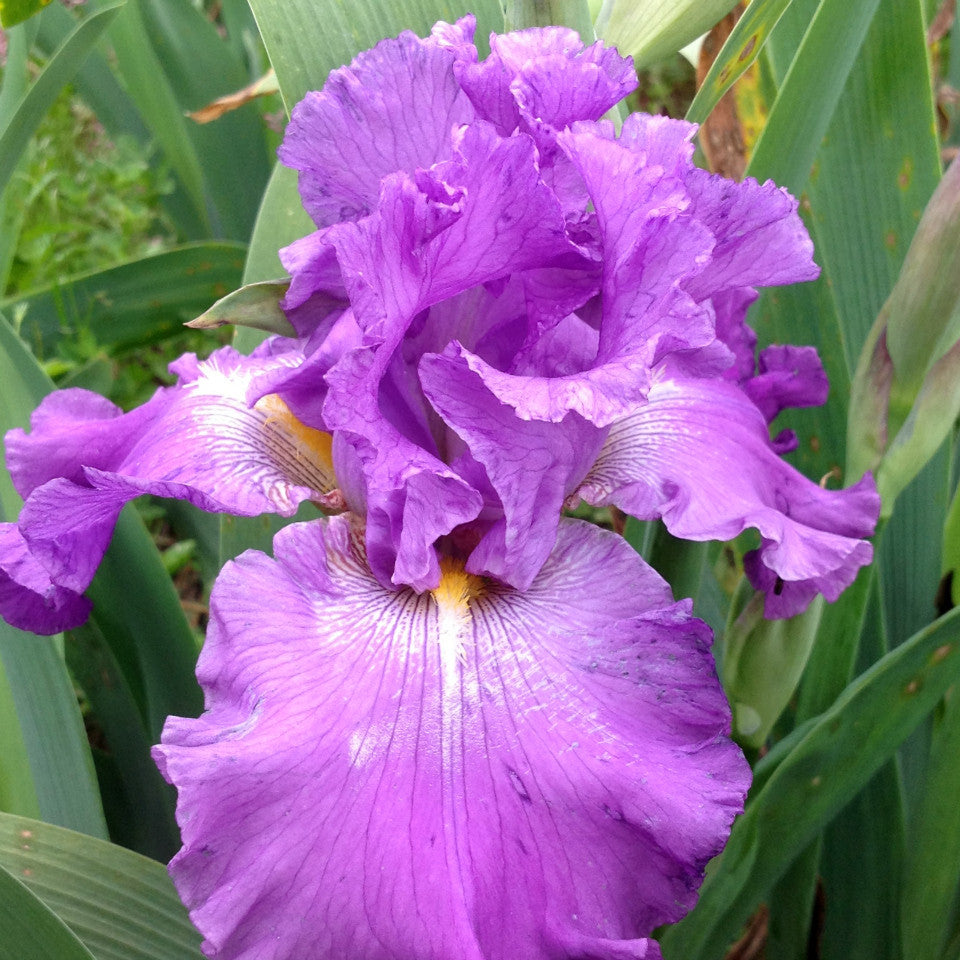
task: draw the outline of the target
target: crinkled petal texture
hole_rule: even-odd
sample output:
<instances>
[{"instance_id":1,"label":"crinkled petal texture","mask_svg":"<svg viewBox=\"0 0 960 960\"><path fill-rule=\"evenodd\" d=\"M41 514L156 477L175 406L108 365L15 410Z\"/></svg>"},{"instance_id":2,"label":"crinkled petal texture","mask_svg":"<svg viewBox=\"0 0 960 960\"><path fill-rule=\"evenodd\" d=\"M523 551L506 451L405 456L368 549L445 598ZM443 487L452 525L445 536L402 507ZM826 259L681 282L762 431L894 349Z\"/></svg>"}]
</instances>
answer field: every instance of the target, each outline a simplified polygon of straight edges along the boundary
<instances>
[{"instance_id":1,"label":"crinkled petal texture","mask_svg":"<svg viewBox=\"0 0 960 960\"><path fill-rule=\"evenodd\" d=\"M302 370L273 387L296 411L315 416L341 439L337 475L351 478L347 501L366 513L368 561L383 585L434 588L441 574L433 545L448 534L474 551L467 569L526 589L552 548L561 505L582 481L609 428L643 404L656 370L673 355L687 373L720 379L730 366L753 368L752 345L742 317L755 283L806 280L818 272L793 199L772 184L729 184L693 168L690 124L634 116L617 138L611 124L580 121L599 116L623 91L626 61L599 46L585 49L569 30L529 31L494 41L493 56L479 65L459 44L405 37L380 44L308 103L292 125L286 155L313 183L326 169L322 197L349 199L340 170L325 152L335 129L357 116L355 135L366 137L366 110L385 117L395 94L416 103L417 118L441 86L451 104L450 77L459 81L477 115L449 135L445 158L439 128L408 143L404 134L387 139L375 162L400 166L395 173L373 172L350 168L366 184L363 204L350 200L354 214L294 244L283 257L293 276L286 306L312 354ZM801 392L789 369L754 379L758 401L771 410ZM407 58L424 85L367 91L371 71L403 72ZM561 80L553 106L533 94L548 73ZM548 162L567 166L562 196ZM593 78L581 90L573 76ZM724 317L723 339L718 338L717 317Z\"/></svg>"},{"instance_id":2,"label":"crinkled petal texture","mask_svg":"<svg viewBox=\"0 0 960 960\"><path fill-rule=\"evenodd\" d=\"M25 503L17 525L3 525L0 541L0 582L4 617L12 609L18 626L42 633L52 633L81 623L89 606L78 596L88 586L109 543L119 513L125 503L144 493L187 500L202 509L248 516L272 511L290 517L304 499L331 506L333 482L330 436L300 424L280 399L270 395L252 404L246 399L252 380L278 368L295 369L303 356L290 348L272 356L269 345L249 359L225 347L200 364L189 354L173 366L181 378L176 386L159 390L149 402L126 415L102 397L78 389L50 394L32 416L32 431L12 430L7 436L8 461L12 478Z\"/></svg>"},{"instance_id":3,"label":"crinkled petal texture","mask_svg":"<svg viewBox=\"0 0 960 960\"><path fill-rule=\"evenodd\" d=\"M476 61L477 53L471 42L474 24L471 17L424 40L408 31L359 55L350 65L331 72L323 90L310 92L294 109L279 155L283 163L300 171L299 187L304 206L319 227L367 215L376 204L381 179L392 172L426 167L448 156L452 128L475 118L473 107L455 79L454 66L460 61Z\"/></svg>"},{"instance_id":4,"label":"crinkled petal texture","mask_svg":"<svg viewBox=\"0 0 960 960\"><path fill-rule=\"evenodd\" d=\"M681 916L693 903L706 861L718 851L744 798L750 771L728 737L729 713L715 677L707 630L621 539L578 521L563 521L554 550L525 594L446 566L438 589L424 594L383 589L366 564L361 535L346 516L285 528L274 541L276 560L250 551L223 570L211 600L211 627L198 670L208 709L199 720L170 718L155 757L177 789L184 846L170 870L212 957L234 960L555 960L658 957L651 929Z\"/></svg>"},{"instance_id":5,"label":"crinkled petal texture","mask_svg":"<svg viewBox=\"0 0 960 960\"><path fill-rule=\"evenodd\" d=\"M873 532L881 503L871 476L845 490L827 490L808 480L781 459L771 442L763 413L733 384L724 380L662 381L651 389L647 404L612 428L601 453L578 495L593 505L613 503L640 518L662 517L671 533L681 538L730 540L749 527L758 529L763 540L759 552L747 562L747 572L755 586L768 591L764 611L768 617L786 617L801 612L818 591L834 601L872 557L872 546L863 539Z\"/></svg>"}]
</instances>

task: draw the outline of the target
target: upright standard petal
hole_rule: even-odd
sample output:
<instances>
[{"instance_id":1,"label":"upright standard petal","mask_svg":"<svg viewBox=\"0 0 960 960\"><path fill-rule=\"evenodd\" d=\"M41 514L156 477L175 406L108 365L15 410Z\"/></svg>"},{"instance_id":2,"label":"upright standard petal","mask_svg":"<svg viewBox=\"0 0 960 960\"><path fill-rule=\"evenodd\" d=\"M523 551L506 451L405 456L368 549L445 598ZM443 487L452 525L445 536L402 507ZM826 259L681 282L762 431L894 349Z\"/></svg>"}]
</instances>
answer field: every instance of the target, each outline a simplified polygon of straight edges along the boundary
<instances>
[{"instance_id":1,"label":"upright standard petal","mask_svg":"<svg viewBox=\"0 0 960 960\"><path fill-rule=\"evenodd\" d=\"M528 131L538 134L542 125L555 132L576 120L596 120L637 87L637 77L630 58L622 58L616 50L597 43L585 48L577 31L555 26L530 29L491 37L491 55L481 63L460 62L456 69L461 85L481 117L494 123L502 135L510 135L524 119Z\"/></svg>"},{"instance_id":2,"label":"upright standard petal","mask_svg":"<svg viewBox=\"0 0 960 960\"><path fill-rule=\"evenodd\" d=\"M211 956L228 960L548 960L588 956L602 960L660 956L647 938L656 925L677 919L692 905L705 863L719 848L742 802L750 771L728 736L728 710L715 678L707 630L620 538L575 521L564 522L556 548L529 591L521 593L471 575L449 560L438 588L427 594L385 591L366 567L361 536L346 517L286 528L274 541L276 561L251 551L226 568L213 591L210 632L198 668L208 710L199 720L169 719L155 756L177 788L184 845L170 869Z\"/></svg>"},{"instance_id":3,"label":"upright standard petal","mask_svg":"<svg viewBox=\"0 0 960 960\"><path fill-rule=\"evenodd\" d=\"M471 42L474 25L471 17L454 26L448 25L425 41L408 31L359 55L349 66L331 72L322 92L311 92L294 108L279 155L282 162L300 172L299 187L304 207L319 226L360 218L375 208L382 177L397 171L413 172L450 156L453 128L474 119L475 113L453 74L455 63L476 61L476 51Z\"/></svg>"},{"instance_id":4,"label":"upright standard petal","mask_svg":"<svg viewBox=\"0 0 960 960\"><path fill-rule=\"evenodd\" d=\"M864 538L872 534L879 512L880 500L870 476L847 490L825 490L801 475L781 458L770 442L766 420L760 411L737 386L725 380L663 381L651 388L647 404L612 427L600 455L578 495L595 505L614 503L643 520L662 517L669 530L680 538L729 540L751 526L759 531L763 545L746 566L753 585L768 591L764 613L771 617L786 617L801 612L818 591L834 601L872 557L872 547Z\"/></svg>"},{"instance_id":5,"label":"upright standard petal","mask_svg":"<svg viewBox=\"0 0 960 960\"><path fill-rule=\"evenodd\" d=\"M582 258L578 248L567 239L559 203L539 178L534 143L527 137L500 139L487 123L470 127L458 141L456 159L412 178L400 174L385 179L377 212L356 224L344 224L330 230L363 339L360 346L344 355L325 376L329 390L324 406L324 422L346 439L355 452L366 479L367 530L370 565L384 583L424 590L435 585L440 574L433 546L438 537L475 518L482 507L481 494L458 476L443 459L444 453L424 429L426 400L411 377L389 378L398 354L410 375L415 373L415 362L403 353L404 339L427 310L480 285L495 283L514 272Z\"/></svg>"}]
</instances>

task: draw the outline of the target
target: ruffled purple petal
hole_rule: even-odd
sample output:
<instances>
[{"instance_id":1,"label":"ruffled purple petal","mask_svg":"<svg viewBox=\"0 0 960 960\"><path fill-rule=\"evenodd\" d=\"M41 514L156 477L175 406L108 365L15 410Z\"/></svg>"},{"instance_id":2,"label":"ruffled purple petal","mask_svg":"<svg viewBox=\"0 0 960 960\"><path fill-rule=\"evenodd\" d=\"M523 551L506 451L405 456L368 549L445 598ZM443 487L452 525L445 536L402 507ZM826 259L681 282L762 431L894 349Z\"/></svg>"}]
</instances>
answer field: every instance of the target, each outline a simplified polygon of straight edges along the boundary
<instances>
[{"instance_id":1,"label":"ruffled purple petal","mask_svg":"<svg viewBox=\"0 0 960 960\"><path fill-rule=\"evenodd\" d=\"M708 229L716 240L711 256L702 273L687 283L686 288L697 301L738 287L771 286L816 279L820 272L812 259L813 245L797 211L797 201L784 189L770 181L760 184L750 178L738 183L700 169L692 163L692 137L696 130L695 125L662 117L634 113L624 122L620 143L642 156L648 165L659 166L682 179L690 201L688 215Z\"/></svg>"},{"instance_id":2,"label":"ruffled purple petal","mask_svg":"<svg viewBox=\"0 0 960 960\"><path fill-rule=\"evenodd\" d=\"M829 383L816 350L812 347L774 345L763 350L759 355L758 374L743 383L744 391L761 411L769 424L783 409L817 406L826 402L829 389Z\"/></svg>"},{"instance_id":3,"label":"ruffled purple petal","mask_svg":"<svg viewBox=\"0 0 960 960\"><path fill-rule=\"evenodd\" d=\"M13 573L3 559L4 575L46 598L57 608L60 587L79 595L89 584L107 547L122 505L142 494L184 499L207 511L254 515L269 511L290 517L305 499L330 509L340 505L333 475L330 436L300 423L277 396L267 396L251 407L246 394L256 377L276 368L295 370L300 354L289 351L271 355L269 346L251 359L224 348L202 363L189 356L174 365L181 378L177 386L161 389L146 405L126 414L104 399L77 389L49 395L33 415L31 433L16 429L7 435L8 462L18 489L26 499L16 528L30 552L29 579ZM42 618L28 623L29 630L43 631ZM45 571L47 583L40 583L40 569ZM27 563L22 557L9 563Z\"/></svg>"},{"instance_id":4,"label":"ruffled purple petal","mask_svg":"<svg viewBox=\"0 0 960 960\"><path fill-rule=\"evenodd\" d=\"M582 257L566 236L560 205L538 177L534 144L526 137L503 140L482 124L469 128L458 144L458 159L412 179L403 175L385 178L377 213L356 224L345 224L331 230L362 338L361 345L343 356L325 376L329 391L324 406L324 422L330 429L340 431L355 452L365 476L370 565L384 583L426 589L436 584L440 573L432 545L436 539L477 516L482 504L481 494L463 481L444 462L419 390L396 364L413 373L416 361L401 350L404 336L422 334L413 321L426 323L433 338L444 328L442 307L434 320L422 320L423 311L518 271ZM469 316L463 324L479 336Z\"/></svg>"},{"instance_id":5,"label":"ruffled purple petal","mask_svg":"<svg viewBox=\"0 0 960 960\"><path fill-rule=\"evenodd\" d=\"M47 635L74 628L86 621L91 608L90 601L73 590L52 584L45 568L36 560L15 524L3 523L0 527L0 617L19 629Z\"/></svg>"},{"instance_id":6,"label":"ruffled purple petal","mask_svg":"<svg viewBox=\"0 0 960 960\"><path fill-rule=\"evenodd\" d=\"M637 78L631 60L620 56L616 50L597 43L585 48L576 31L563 27L544 27L491 36L491 55L481 63L460 63L457 68L460 83L480 117L494 123L501 134L508 135L517 128L523 116L529 130L543 124L557 130L576 120L596 120L637 86Z\"/></svg>"},{"instance_id":7,"label":"ruffled purple petal","mask_svg":"<svg viewBox=\"0 0 960 960\"><path fill-rule=\"evenodd\" d=\"M275 540L276 561L251 551L224 569L212 596L210 629L198 669L208 710L199 720L169 719L156 755L166 777L178 787L183 846L170 871L205 941L205 952L222 960L546 960L581 955L603 960L659 956L648 936L656 925L676 919L692 906L705 862L716 853L742 803L750 771L728 738L729 713L714 674L708 632L620 539L574 520L563 523L555 550L529 591L521 594L447 566L438 589L430 594L385 591L366 567L360 534L343 518L286 528Z\"/></svg>"},{"instance_id":8,"label":"ruffled purple petal","mask_svg":"<svg viewBox=\"0 0 960 960\"><path fill-rule=\"evenodd\" d=\"M632 117L627 119L621 139L614 139L612 125L579 123L559 135L559 140L583 178L597 213L603 262L603 309L598 364L628 362L632 370L653 366L668 352L704 346L715 338L713 311L698 305L684 289L690 279L701 273L710 260L715 239L703 225L682 215L691 204L683 182L674 171L647 163L646 154L634 149L629 138Z\"/></svg>"},{"instance_id":9,"label":"ruffled purple petal","mask_svg":"<svg viewBox=\"0 0 960 960\"><path fill-rule=\"evenodd\" d=\"M750 178L738 183L691 166L686 179L686 185L693 201L693 215L714 234L716 241L709 264L702 274L687 284L688 291L698 300L732 288L758 286L772 286L814 280L819 274L819 268L813 261L813 244L797 212L797 202L785 188L777 187L771 180L761 184Z\"/></svg>"},{"instance_id":10,"label":"ruffled purple petal","mask_svg":"<svg viewBox=\"0 0 960 960\"><path fill-rule=\"evenodd\" d=\"M376 205L382 178L396 171L412 172L450 156L452 129L475 118L473 108L455 78L455 64L474 61L477 55L471 42L475 25L472 16L454 25L444 24L426 41L407 31L359 55L350 65L331 72L322 91L309 93L294 109L278 154L282 162L300 172L299 187L303 205L319 227L367 215Z\"/></svg>"},{"instance_id":11,"label":"ruffled purple petal","mask_svg":"<svg viewBox=\"0 0 960 960\"><path fill-rule=\"evenodd\" d=\"M521 419L513 408L499 401L463 358L455 355L426 355L420 363L420 377L431 404L468 447L473 458L482 464L502 507L503 516L484 535L471 555L466 569L474 573L490 575L521 590L527 589L552 550L563 502L585 475L600 449L604 435L602 431L573 412L558 423Z\"/></svg>"},{"instance_id":12,"label":"ruffled purple petal","mask_svg":"<svg viewBox=\"0 0 960 960\"><path fill-rule=\"evenodd\" d=\"M681 538L729 540L751 526L761 533L762 546L750 569L756 584L769 580L760 567L772 573L774 592L767 597L767 616L788 616L801 611L815 591L832 600L851 583L858 569L872 560L872 546L862 538L872 535L881 504L870 476L848 490L826 490L808 480L783 461L770 444L767 425L760 411L737 387L727 381L659 381L650 392L648 404L611 428L604 449L579 493L589 504L614 504L642 519L662 517L671 533Z\"/></svg>"}]
</instances>

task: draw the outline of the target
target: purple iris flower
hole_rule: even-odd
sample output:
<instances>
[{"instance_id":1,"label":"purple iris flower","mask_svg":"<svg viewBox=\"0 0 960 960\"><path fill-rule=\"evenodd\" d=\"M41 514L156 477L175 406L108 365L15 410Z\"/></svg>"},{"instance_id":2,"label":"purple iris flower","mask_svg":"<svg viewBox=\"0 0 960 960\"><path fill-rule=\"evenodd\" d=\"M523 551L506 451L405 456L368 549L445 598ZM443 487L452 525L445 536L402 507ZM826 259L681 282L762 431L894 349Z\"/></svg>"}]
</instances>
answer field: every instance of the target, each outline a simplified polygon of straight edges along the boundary
<instances>
[{"instance_id":1,"label":"purple iris flower","mask_svg":"<svg viewBox=\"0 0 960 960\"><path fill-rule=\"evenodd\" d=\"M274 558L250 550L224 568L212 592L210 628L197 671L208 709L200 719L170 718L155 757L177 789L184 846L170 869L211 956L243 960L609 960L660 956L650 931L691 908L707 861L720 850L750 782L746 762L729 739L729 712L715 675L708 630L619 537L562 514L580 500L662 520L678 537L728 539L755 527L761 543L745 564L772 617L798 613L817 592L833 600L872 556L868 542L880 505L870 478L845 491L822 490L781 460L795 440L768 427L781 408L823 402L827 382L813 350L774 346L755 359L755 338L743 320L757 286L808 280L818 273L793 198L770 183L730 183L693 167L690 124L634 114L618 133L602 116L636 85L631 61L558 27L491 37L491 56L479 63L470 17L421 39L408 33L364 53L296 107L281 150L318 229L281 252L292 281L283 305L298 337L270 339L249 358L225 347L203 363L185 356L173 367L180 381L129 414L82 390L57 393L39 407L30 432L7 435L11 476L26 501L19 523L0 526L0 613L20 626L49 633L81 622L89 612L83 597L123 503L143 493L184 498L205 510L292 515L304 500L341 515L287 526L274 540Z\"/></svg>"}]
</instances>

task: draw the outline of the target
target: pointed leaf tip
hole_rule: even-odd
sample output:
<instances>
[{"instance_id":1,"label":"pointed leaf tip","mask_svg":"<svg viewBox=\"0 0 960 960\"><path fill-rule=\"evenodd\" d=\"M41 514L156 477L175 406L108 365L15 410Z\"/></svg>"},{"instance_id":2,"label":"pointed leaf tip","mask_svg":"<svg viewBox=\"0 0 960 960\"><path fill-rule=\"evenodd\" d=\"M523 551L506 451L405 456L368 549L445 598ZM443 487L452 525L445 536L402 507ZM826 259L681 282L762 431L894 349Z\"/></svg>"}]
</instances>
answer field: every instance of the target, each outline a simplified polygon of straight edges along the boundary
<instances>
[{"instance_id":1,"label":"pointed leaf tip","mask_svg":"<svg viewBox=\"0 0 960 960\"><path fill-rule=\"evenodd\" d=\"M292 338L297 336L296 331L287 319L280 305L280 301L285 295L289 286L289 280L277 280L248 284L220 299L200 316L185 325L194 329L213 329L228 324L255 329Z\"/></svg>"}]
</instances>

